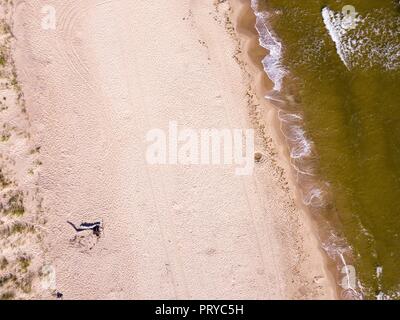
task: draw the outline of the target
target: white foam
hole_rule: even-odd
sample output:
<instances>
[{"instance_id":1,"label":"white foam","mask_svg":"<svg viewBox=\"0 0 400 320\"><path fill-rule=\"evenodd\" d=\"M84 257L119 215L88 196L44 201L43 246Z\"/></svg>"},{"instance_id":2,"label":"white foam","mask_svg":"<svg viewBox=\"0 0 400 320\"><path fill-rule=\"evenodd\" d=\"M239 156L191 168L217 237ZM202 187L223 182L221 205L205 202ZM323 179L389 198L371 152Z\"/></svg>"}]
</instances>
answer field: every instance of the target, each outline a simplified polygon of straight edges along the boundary
<instances>
[{"instance_id":1,"label":"white foam","mask_svg":"<svg viewBox=\"0 0 400 320\"><path fill-rule=\"evenodd\" d=\"M325 26L331 38L335 44L337 52L340 58L348 70L350 70L350 68L347 54L342 45L342 33L345 31L342 29L340 19L335 16L334 12L326 7L322 11L322 15Z\"/></svg>"},{"instance_id":2,"label":"white foam","mask_svg":"<svg viewBox=\"0 0 400 320\"><path fill-rule=\"evenodd\" d=\"M348 70L350 70L355 67L370 68L377 66L387 70L394 70L400 67L400 18L389 20L397 27L388 27L387 14L384 10L376 10L363 17L359 14L354 17L354 28L350 28L344 23L345 18L342 13L333 11L326 6L321 12L324 23L330 37L335 44L337 53L341 60Z\"/></svg>"},{"instance_id":3,"label":"white foam","mask_svg":"<svg viewBox=\"0 0 400 320\"><path fill-rule=\"evenodd\" d=\"M272 31L267 28L266 22L270 13L265 12L261 12L257 11L258 0L252 0L251 5L256 16L256 28L259 34L259 44L270 52L262 61L264 69L268 76L274 84L274 90L280 91L282 87L282 83L286 73L286 71L281 62L282 52L282 44L275 35L273 35Z\"/></svg>"},{"instance_id":4,"label":"white foam","mask_svg":"<svg viewBox=\"0 0 400 320\"><path fill-rule=\"evenodd\" d=\"M296 123L300 122L300 124L303 120L302 116L298 114L282 112L284 111L280 110L278 112L278 117L280 121L287 123Z\"/></svg>"},{"instance_id":5,"label":"white foam","mask_svg":"<svg viewBox=\"0 0 400 320\"><path fill-rule=\"evenodd\" d=\"M291 145L291 149L290 156L293 159L298 159L307 157L311 156L312 152L312 143L307 139L306 134L304 130L301 126L295 125L291 125L289 130L289 134L286 138Z\"/></svg>"},{"instance_id":6,"label":"white foam","mask_svg":"<svg viewBox=\"0 0 400 320\"><path fill-rule=\"evenodd\" d=\"M303 202L306 206L310 206L315 208L322 207L324 203L324 192L320 188L314 187L316 188L312 188L307 194L303 196Z\"/></svg>"}]
</instances>

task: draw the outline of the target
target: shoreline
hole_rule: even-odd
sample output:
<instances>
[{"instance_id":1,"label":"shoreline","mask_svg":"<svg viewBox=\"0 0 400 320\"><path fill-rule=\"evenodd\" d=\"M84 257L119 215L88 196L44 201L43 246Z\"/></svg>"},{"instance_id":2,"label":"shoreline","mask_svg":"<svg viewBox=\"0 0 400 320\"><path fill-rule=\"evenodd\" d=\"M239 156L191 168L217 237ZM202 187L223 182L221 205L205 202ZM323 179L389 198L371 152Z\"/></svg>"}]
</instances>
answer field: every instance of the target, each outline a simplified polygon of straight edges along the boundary
<instances>
[{"instance_id":1,"label":"shoreline","mask_svg":"<svg viewBox=\"0 0 400 320\"><path fill-rule=\"evenodd\" d=\"M265 110L261 120L265 126L271 128L269 133L277 151L275 154L278 157L277 166L284 169L285 175L290 187L290 192L294 199L296 206L302 211L302 217L310 227L315 237L317 247L324 262L324 267L329 279L330 285L334 292L334 299L340 299L341 288L338 284L337 273L338 275L337 267L332 259L331 260L321 246L319 237L318 222L311 215L311 213L307 206L303 204L300 188L294 176L294 171L290 163L290 156L288 147L283 133L281 128L282 124L278 117L277 108L272 105L264 98L268 91L272 91L273 83L268 77L261 62L264 57L268 54L268 50L262 47L259 43L259 35L255 27L256 17L249 0L228 0L232 9L237 12L232 14L236 27L239 46L243 50L242 59L245 63L245 70L252 78L250 86L254 85L258 101Z\"/></svg>"},{"instance_id":2,"label":"shoreline","mask_svg":"<svg viewBox=\"0 0 400 320\"><path fill-rule=\"evenodd\" d=\"M266 101L258 100L250 86L252 75L245 69L262 56L263 50L248 61L239 53L226 1L201 3L171 1L159 11L158 3L132 5L108 2L93 7L89 1L68 2L54 1L60 16L59 29L53 32L40 30L36 19L41 6L20 4L17 9L16 32L17 37L16 62L26 96L28 113L33 119L33 133L43 147L43 163L39 185L44 194L49 233L45 240L48 250L45 257L57 271L57 289L64 293L65 299L152 299L156 298L167 299L330 299L335 298L329 275L321 264L323 260L312 225L303 211L293 205L292 182L285 179L290 174L280 156L286 149L273 134L273 108L264 108ZM253 176L237 179L219 168L155 168L143 162L144 136L152 127L163 127L171 118L192 127L252 127L257 122L256 151L262 155ZM65 221L91 221L104 220L105 235L97 239L89 234L77 236ZM270 83L263 72L258 72L256 84L261 83L255 90L261 96ZM161 29L143 21L158 20ZM150 33L153 41L147 41Z\"/></svg>"}]
</instances>

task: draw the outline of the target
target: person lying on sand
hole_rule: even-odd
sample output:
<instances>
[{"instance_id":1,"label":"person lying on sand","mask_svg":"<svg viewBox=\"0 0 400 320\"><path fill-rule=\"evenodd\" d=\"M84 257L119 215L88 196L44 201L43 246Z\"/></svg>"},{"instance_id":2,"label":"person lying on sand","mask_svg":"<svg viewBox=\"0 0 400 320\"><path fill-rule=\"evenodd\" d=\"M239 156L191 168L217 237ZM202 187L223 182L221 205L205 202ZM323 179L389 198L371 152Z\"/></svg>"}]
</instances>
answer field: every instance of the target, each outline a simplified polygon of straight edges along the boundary
<instances>
[{"instance_id":1,"label":"person lying on sand","mask_svg":"<svg viewBox=\"0 0 400 320\"><path fill-rule=\"evenodd\" d=\"M96 236L100 236L101 230L101 222L87 223L81 223L79 227L76 227L72 222L68 221L67 222L76 230L74 231L79 232L87 230L92 230L93 232Z\"/></svg>"}]
</instances>

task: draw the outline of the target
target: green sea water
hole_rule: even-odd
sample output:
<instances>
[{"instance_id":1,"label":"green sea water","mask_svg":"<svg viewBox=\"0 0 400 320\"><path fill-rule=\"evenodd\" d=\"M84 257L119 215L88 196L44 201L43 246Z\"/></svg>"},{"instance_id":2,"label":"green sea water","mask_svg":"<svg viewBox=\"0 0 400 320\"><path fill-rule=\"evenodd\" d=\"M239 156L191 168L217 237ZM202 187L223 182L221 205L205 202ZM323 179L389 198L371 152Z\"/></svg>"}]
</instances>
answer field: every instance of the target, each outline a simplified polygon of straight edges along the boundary
<instances>
[{"instance_id":1,"label":"green sea water","mask_svg":"<svg viewBox=\"0 0 400 320\"><path fill-rule=\"evenodd\" d=\"M279 63L266 60L266 67L278 83L281 76L281 89L279 83L273 93L285 117L294 121L287 123L287 134L292 144L299 143L299 147L292 146L293 162L298 169L313 167L309 174L303 175L323 187L311 190L312 198L325 202L314 206L314 214L330 222L351 250L349 263L355 266L357 281L357 289L363 293L364 298L400 298L400 90L400 2L395 0L263 0L253 2L259 12L269 12L262 19L282 46L275 46L275 57L280 57ZM344 5L352 5L358 13L353 16L351 12L342 12ZM353 26L342 24L349 18L355 17ZM329 247L329 236L325 236L324 245ZM290 124L298 131L290 131ZM275 69L280 69L281 75Z\"/></svg>"}]
</instances>

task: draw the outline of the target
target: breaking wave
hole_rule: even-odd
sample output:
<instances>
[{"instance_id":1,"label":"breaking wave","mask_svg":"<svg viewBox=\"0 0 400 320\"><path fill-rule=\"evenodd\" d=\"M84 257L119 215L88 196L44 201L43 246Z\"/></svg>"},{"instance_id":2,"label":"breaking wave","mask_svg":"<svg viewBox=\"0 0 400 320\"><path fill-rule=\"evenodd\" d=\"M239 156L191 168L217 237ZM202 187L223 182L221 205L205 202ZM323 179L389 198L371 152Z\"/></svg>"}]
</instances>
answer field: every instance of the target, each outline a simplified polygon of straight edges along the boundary
<instances>
[{"instance_id":1,"label":"breaking wave","mask_svg":"<svg viewBox=\"0 0 400 320\"><path fill-rule=\"evenodd\" d=\"M282 44L278 39L266 25L265 21L266 22L269 16L269 13L264 11L264 12L257 11L258 1L256 0L252 0L251 5L255 13L256 17L256 28L260 36L259 41L260 45L269 51L269 55L264 58L262 62L264 69L268 76L274 84L274 90L280 91L282 87L282 82L286 72L281 62L282 52Z\"/></svg>"},{"instance_id":2,"label":"breaking wave","mask_svg":"<svg viewBox=\"0 0 400 320\"><path fill-rule=\"evenodd\" d=\"M387 70L395 70L399 68L400 64L400 42L397 40L400 36L400 29L395 27L391 28L386 27L392 23L394 27L400 25L400 18L393 19L389 20L386 16L386 12L382 10L376 9L372 12L364 17L358 14L355 15L351 25L348 24L343 13L334 11L325 6L322 11L322 17L326 28L330 37L335 44L338 55L348 70L350 70L356 67L363 68L367 68L380 67Z\"/></svg>"}]
</instances>

